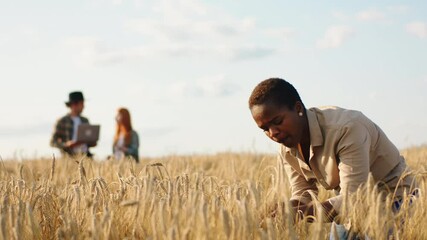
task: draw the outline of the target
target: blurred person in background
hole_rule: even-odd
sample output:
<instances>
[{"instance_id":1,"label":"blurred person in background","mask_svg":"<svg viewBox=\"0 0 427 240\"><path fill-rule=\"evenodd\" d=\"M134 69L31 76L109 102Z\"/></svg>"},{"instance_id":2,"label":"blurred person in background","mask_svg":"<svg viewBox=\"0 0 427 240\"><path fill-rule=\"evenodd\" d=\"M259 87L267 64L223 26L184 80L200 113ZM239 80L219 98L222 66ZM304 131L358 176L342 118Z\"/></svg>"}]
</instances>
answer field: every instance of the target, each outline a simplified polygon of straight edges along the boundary
<instances>
[{"instance_id":1,"label":"blurred person in background","mask_svg":"<svg viewBox=\"0 0 427 240\"><path fill-rule=\"evenodd\" d=\"M63 155L76 155L83 154L91 158L93 155L89 150L90 147L96 146L96 142L92 143L83 143L77 141L77 132L79 124L86 124L90 122L86 117L80 116L84 108L84 98L83 93L79 91L69 93L69 99L65 104L69 109L69 113L62 117L56 122L53 133L51 138L50 145L59 149Z\"/></svg>"},{"instance_id":2,"label":"blurred person in background","mask_svg":"<svg viewBox=\"0 0 427 240\"><path fill-rule=\"evenodd\" d=\"M133 158L137 162L139 162L139 137L136 131L132 127L130 114L127 108L119 108L116 115L116 132L114 137L113 146L113 154L116 159L121 159L125 157L129 157Z\"/></svg>"},{"instance_id":3,"label":"blurred person in background","mask_svg":"<svg viewBox=\"0 0 427 240\"><path fill-rule=\"evenodd\" d=\"M259 128L272 140L280 144L279 156L289 180L291 189L290 206L299 217L314 216L314 200L311 194L317 197L319 185L327 190L335 190L337 195L320 204L329 222L336 220L340 213L344 196L355 192L368 181L368 175L372 176L379 191L393 197L393 211L399 210L405 193L412 193L410 197L416 195L414 176L405 172L408 170L405 159L401 156L399 151L378 126L359 111L350 110L337 107L306 108L297 91L289 82L278 78L270 78L259 83L253 90L249 99L249 106L252 116ZM347 227L333 222L331 230L330 239L357 239ZM275 204L270 216L276 216L278 204Z\"/></svg>"}]
</instances>

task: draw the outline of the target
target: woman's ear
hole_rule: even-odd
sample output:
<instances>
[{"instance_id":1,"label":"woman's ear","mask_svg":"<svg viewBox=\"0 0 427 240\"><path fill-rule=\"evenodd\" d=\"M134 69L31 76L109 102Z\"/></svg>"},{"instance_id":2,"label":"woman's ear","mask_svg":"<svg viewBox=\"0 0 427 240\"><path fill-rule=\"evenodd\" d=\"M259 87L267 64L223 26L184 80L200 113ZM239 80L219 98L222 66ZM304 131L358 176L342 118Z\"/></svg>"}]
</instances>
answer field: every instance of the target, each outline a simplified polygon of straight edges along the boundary
<instances>
[{"instance_id":1,"label":"woman's ear","mask_svg":"<svg viewBox=\"0 0 427 240\"><path fill-rule=\"evenodd\" d=\"M294 108L297 113L304 113L304 108L303 104L299 101L298 100L295 104L295 107Z\"/></svg>"}]
</instances>

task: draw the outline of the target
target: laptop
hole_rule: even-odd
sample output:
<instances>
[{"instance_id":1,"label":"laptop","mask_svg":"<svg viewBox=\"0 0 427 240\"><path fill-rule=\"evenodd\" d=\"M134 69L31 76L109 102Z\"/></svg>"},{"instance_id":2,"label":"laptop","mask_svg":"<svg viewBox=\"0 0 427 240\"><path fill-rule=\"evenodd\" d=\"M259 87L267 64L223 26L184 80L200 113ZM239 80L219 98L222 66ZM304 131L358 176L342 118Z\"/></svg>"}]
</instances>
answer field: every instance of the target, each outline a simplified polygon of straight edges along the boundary
<instances>
[{"instance_id":1,"label":"laptop","mask_svg":"<svg viewBox=\"0 0 427 240\"><path fill-rule=\"evenodd\" d=\"M99 138L100 126L101 125L82 124L81 123L78 127L77 134L77 141L84 143L93 143L97 142Z\"/></svg>"}]
</instances>

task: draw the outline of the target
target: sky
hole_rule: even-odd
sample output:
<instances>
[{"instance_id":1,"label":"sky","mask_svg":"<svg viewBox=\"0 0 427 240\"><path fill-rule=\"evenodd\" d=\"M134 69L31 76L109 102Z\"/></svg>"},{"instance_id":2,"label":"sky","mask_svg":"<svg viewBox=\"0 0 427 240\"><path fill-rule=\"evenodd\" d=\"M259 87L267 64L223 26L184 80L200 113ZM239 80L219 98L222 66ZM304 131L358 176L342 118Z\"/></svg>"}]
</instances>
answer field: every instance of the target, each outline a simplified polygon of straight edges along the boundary
<instances>
[{"instance_id":1,"label":"sky","mask_svg":"<svg viewBox=\"0 0 427 240\"><path fill-rule=\"evenodd\" d=\"M103 160L110 154L115 127L115 115L119 107L127 107L131 114L133 126L140 136L140 155L153 157L175 154L208 154L225 151L247 151L275 153L278 147L255 124L249 112L247 101L252 89L262 80L272 77L284 78L296 87L306 107L333 105L361 111L381 127L399 149L427 143L427 1L289 1L217 0L213 1L185 0L82 0L66 1L46 0L40 1L20 0L12 1L0 0L0 155L2 159L18 159L49 157L60 152L48 145L56 120L69 111L65 106L70 91L83 91L86 100L83 114L93 123L101 125L100 141L93 151L97 159Z\"/></svg>"}]
</instances>

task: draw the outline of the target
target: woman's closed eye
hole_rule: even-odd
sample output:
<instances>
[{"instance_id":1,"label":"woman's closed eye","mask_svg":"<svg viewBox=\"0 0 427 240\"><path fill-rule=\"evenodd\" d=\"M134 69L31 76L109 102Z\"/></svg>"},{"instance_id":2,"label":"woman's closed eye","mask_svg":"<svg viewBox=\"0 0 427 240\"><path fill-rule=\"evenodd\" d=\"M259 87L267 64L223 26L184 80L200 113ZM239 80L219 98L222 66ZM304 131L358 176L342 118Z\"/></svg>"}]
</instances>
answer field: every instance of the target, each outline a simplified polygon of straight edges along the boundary
<instances>
[{"instance_id":1,"label":"woman's closed eye","mask_svg":"<svg viewBox=\"0 0 427 240\"><path fill-rule=\"evenodd\" d=\"M283 118L281 117L279 117L272 120L274 121L271 121L271 124L275 125L279 125L283 122Z\"/></svg>"},{"instance_id":2,"label":"woman's closed eye","mask_svg":"<svg viewBox=\"0 0 427 240\"><path fill-rule=\"evenodd\" d=\"M270 126L272 125L276 126L282 124L283 120L283 117L277 117L270 121L269 126L262 126L260 127L262 131L268 133L270 130Z\"/></svg>"}]
</instances>

